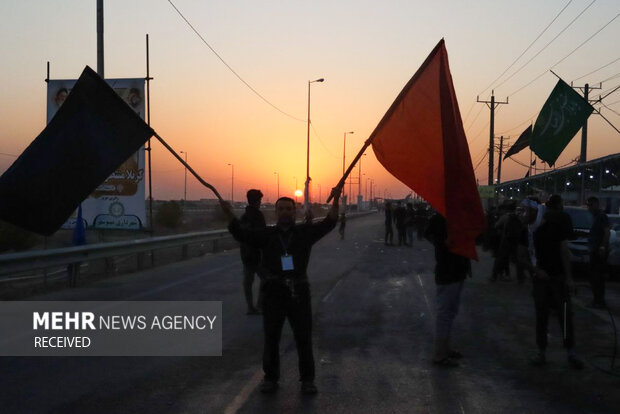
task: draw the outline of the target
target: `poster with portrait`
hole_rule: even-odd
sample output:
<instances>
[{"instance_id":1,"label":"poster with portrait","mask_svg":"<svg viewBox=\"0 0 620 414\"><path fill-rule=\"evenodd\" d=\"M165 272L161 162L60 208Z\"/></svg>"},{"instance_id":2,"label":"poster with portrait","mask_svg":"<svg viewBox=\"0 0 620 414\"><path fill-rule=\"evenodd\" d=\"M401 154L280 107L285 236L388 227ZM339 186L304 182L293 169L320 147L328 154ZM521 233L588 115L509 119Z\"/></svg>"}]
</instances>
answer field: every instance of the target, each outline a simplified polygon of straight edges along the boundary
<instances>
[{"instance_id":1,"label":"poster with portrait","mask_svg":"<svg viewBox=\"0 0 620 414\"><path fill-rule=\"evenodd\" d=\"M146 222L145 199L145 150L143 146L131 157L126 161L91 194L82 204L82 216L88 227L99 229L112 229L135 230L142 229ZM144 77L133 79L107 79L106 81L129 106L133 109L144 119L145 111L144 86ZM47 91L47 122L49 123L72 89L77 80L49 80ZM63 228L74 228L77 218L75 214L64 224Z\"/></svg>"}]
</instances>

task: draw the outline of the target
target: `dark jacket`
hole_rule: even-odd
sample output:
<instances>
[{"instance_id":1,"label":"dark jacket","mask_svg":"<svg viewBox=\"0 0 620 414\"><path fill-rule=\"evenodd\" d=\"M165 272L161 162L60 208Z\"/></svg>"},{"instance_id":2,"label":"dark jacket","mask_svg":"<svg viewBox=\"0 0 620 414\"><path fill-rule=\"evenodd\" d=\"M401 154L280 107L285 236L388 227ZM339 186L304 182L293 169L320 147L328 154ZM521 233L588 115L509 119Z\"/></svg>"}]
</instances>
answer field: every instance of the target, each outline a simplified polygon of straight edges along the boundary
<instances>
[{"instance_id":1,"label":"dark jacket","mask_svg":"<svg viewBox=\"0 0 620 414\"><path fill-rule=\"evenodd\" d=\"M241 216L240 225L243 229L252 231L265 229L266 225L264 217L258 208L248 205L245 210L245 213ZM259 264L261 260L261 254L260 249L251 246L245 243L241 243L240 250L242 261L244 265L255 266Z\"/></svg>"},{"instance_id":2,"label":"dark jacket","mask_svg":"<svg viewBox=\"0 0 620 414\"><path fill-rule=\"evenodd\" d=\"M467 275L471 275L471 264L468 258L455 254L449 251L446 244L447 236L447 229L445 220L440 214L435 214L430 220L424 236L431 241L435 248L435 257L436 261L435 274L435 278L436 284L440 285L454 283L463 281Z\"/></svg>"},{"instance_id":3,"label":"dark jacket","mask_svg":"<svg viewBox=\"0 0 620 414\"><path fill-rule=\"evenodd\" d=\"M332 230L336 225L337 221L328 216L320 222L297 224L285 231L278 226L272 226L259 230L248 230L241 227L239 220L233 219L228 228L235 239L256 248L260 248L262 255L262 266L267 279L279 278L284 279L307 280L306 273L312 245ZM293 257L294 270L282 271L282 258L286 254Z\"/></svg>"}]
</instances>

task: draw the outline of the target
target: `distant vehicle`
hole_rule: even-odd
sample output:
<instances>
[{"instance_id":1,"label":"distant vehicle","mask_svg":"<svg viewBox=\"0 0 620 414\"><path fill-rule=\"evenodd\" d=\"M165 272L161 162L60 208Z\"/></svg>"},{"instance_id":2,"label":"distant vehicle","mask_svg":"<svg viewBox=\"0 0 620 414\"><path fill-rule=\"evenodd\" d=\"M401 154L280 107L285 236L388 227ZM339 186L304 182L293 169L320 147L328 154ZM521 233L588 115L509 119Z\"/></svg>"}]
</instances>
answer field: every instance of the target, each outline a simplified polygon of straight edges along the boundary
<instances>
[{"instance_id":1,"label":"distant vehicle","mask_svg":"<svg viewBox=\"0 0 620 414\"><path fill-rule=\"evenodd\" d=\"M565 206L564 211L570 215L573 223L573 239L569 240L568 245L571 252L571 260L573 264L582 265L589 265L588 236L593 220L591 213L585 208L570 206ZM620 215L616 214L607 214L610 224L610 249L608 259L608 263L610 266L610 271L612 275L620 275Z\"/></svg>"},{"instance_id":2,"label":"distant vehicle","mask_svg":"<svg viewBox=\"0 0 620 414\"><path fill-rule=\"evenodd\" d=\"M573 238L568 243L569 249L571 253L571 262L579 264L589 264L588 238L593 221L593 218L590 212L585 208L570 206L565 206L564 210L571 218L573 225Z\"/></svg>"},{"instance_id":3,"label":"distant vehicle","mask_svg":"<svg viewBox=\"0 0 620 414\"><path fill-rule=\"evenodd\" d=\"M610 223L610 250L608 260L610 267L610 273L614 278L620 274L620 215L616 214L608 214L608 218Z\"/></svg>"}]
</instances>

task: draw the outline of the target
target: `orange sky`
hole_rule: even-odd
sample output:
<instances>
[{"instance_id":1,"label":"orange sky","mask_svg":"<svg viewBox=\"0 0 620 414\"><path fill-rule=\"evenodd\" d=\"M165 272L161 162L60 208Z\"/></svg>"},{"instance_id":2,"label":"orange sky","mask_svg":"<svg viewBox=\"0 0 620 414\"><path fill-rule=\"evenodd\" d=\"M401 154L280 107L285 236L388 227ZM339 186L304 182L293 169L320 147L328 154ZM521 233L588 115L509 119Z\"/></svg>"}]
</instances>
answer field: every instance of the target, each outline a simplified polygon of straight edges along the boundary
<instances>
[{"instance_id":1,"label":"orange sky","mask_svg":"<svg viewBox=\"0 0 620 414\"><path fill-rule=\"evenodd\" d=\"M311 6L279 1L210 3L182 0L174 2L203 36L238 73L273 104L298 118L307 118L307 80L325 77L325 82L312 85L312 120L317 133L311 130L311 176L324 195L341 176L343 132L356 131L347 137L347 160L353 158L389 106L440 38L444 37L473 161L478 162L488 145L488 109L474 100L490 98L490 90L484 90L536 37L569 1L538 2L449 1L432 4L404 1L373 2L369 1L316 2ZM151 125L178 151L188 151L190 164L226 197L230 195L230 163L235 164L235 199L240 199L248 188L258 187L273 201L276 191L276 172L280 173L280 194L292 195L295 179L302 188L306 165L306 122L291 119L266 104L237 79L181 20L168 2L106 0L106 78L145 76L145 33L151 34ZM51 78L76 78L86 64L96 67L95 1L64 0L53 2L8 0L0 5L3 64L0 73L4 94L0 106L1 154L19 154L45 126L45 61L51 61ZM597 2L525 68L495 91L498 99L511 99L496 113L496 133L515 138L535 117L557 80L549 72L521 91L516 91L564 57L619 13L620 6L614 2ZM620 26L619 18L554 69L569 82L620 57L617 46ZM154 198L183 198L183 168L155 142L153 154ZM620 136L595 115L591 117L588 159L620 151ZM379 194L402 198L411 191L383 170L370 150L363 161L364 185L367 177L375 180ZM591 2L574 0L507 75L511 74L557 35ZM577 82L598 82L620 72L619 61ZM198 182L188 178L188 199L212 197ZM521 178L526 169L509 160L503 167L504 179ZM578 155L579 141L575 138L557 162L561 165ZM487 167L486 160L475 172L481 183L486 183ZM4 171L15 158L0 154L0 171ZM604 108L604 115L620 126L620 116ZM603 91L619 84L619 77L604 83ZM608 104L620 99L620 92L609 97ZM530 156L525 152L516 158L526 163ZM610 107L620 113L620 105Z\"/></svg>"}]
</instances>

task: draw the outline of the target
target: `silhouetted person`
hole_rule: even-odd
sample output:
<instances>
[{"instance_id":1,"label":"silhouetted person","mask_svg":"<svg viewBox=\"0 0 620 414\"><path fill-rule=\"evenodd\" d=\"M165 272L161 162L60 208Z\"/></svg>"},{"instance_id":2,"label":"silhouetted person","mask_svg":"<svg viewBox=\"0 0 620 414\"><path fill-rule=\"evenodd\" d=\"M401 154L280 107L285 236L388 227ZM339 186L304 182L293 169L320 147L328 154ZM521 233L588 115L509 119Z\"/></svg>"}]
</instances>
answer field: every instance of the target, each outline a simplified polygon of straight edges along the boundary
<instances>
[{"instance_id":1,"label":"silhouetted person","mask_svg":"<svg viewBox=\"0 0 620 414\"><path fill-rule=\"evenodd\" d=\"M392 224L393 220L392 207L390 202L386 202L385 205L385 245L393 245L393 229Z\"/></svg>"},{"instance_id":2,"label":"silhouetted person","mask_svg":"<svg viewBox=\"0 0 620 414\"><path fill-rule=\"evenodd\" d=\"M534 248L534 260L523 250L522 256L532 275L536 320L536 342L539 352L530 359L530 363L535 366L542 366L546 364L546 350L548 339L548 323L550 308L557 308L564 346L567 350L567 359L570 367L576 369L583 369L583 363L576 355L574 349L574 333L572 305L570 295L573 285L568 241L572 233L572 223L569 216L562 211L562 200L559 195L555 195L550 198L540 224L534 227L531 242ZM531 225L535 223L540 211L544 209L531 200L525 200L523 205L526 209L525 218ZM526 245L529 241L524 237L521 241L521 245Z\"/></svg>"},{"instance_id":3,"label":"silhouetted person","mask_svg":"<svg viewBox=\"0 0 620 414\"><path fill-rule=\"evenodd\" d=\"M295 224L296 211L294 199L282 196L276 203L277 225L260 230L244 230L234 215L229 203L222 201L221 205L230 220L229 231L239 241L261 249L264 275L265 273L263 308L263 321L265 337L263 359L263 368L265 376L260 388L262 393L271 393L277 391L280 374L279 343L284 322L287 318L294 334L299 360L300 379L302 383L301 391L306 394L315 394L317 390L314 383L315 375L315 366L312 347L312 316L310 290L307 273L307 269L312 245L328 233L336 226L338 217L338 202L341 189L336 187L332 191L334 202L326 218L317 223L305 222L301 224Z\"/></svg>"},{"instance_id":4,"label":"silhouetted person","mask_svg":"<svg viewBox=\"0 0 620 414\"><path fill-rule=\"evenodd\" d=\"M499 244L493 267L491 280L495 281L501 273L506 273L506 280L510 280L510 272L509 267L511 262L515 264L517 273L517 278L519 283L524 283L525 279L523 268L518 261L518 249L519 241L527 230L515 211L515 204L509 204L501 207L504 213L495 224L496 230L499 234Z\"/></svg>"},{"instance_id":5,"label":"silhouetted person","mask_svg":"<svg viewBox=\"0 0 620 414\"><path fill-rule=\"evenodd\" d=\"M456 359L461 358L462 354L452 349L450 345L450 340L453 322L458 312L464 281L467 275L471 276L471 265L469 259L451 252L447 247L446 242L448 238L446 220L439 214L435 214L429 221L425 234L426 238L434 244L436 264L435 269L436 295L436 317L434 364L449 367L454 367L459 365Z\"/></svg>"},{"instance_id":6,"label":"silhouetted person","mask_svg":"<svg viewBox=\"0 0 620 414\"><path fill-rule=\"evenodd\" d=\"M340 216L339 235L340 233L341 239L342 240L344 240L345 236L346 220L346 218L345 213L341 213Z\"/></svg>"},{"instance_id":7,"label":"silhouetted person","mask_svg":"<svg viewBox=\"0 0 620 414\"><path fill-rule=\"evenodd\" d=\"M413 244L413 234L415 229L416 213L413 207L413 203L407 203L406 210L406 220L405 218L406 232L407 240L410 246L414 245Z\"/></svg>"},{"instance_id":8,"label":"silhouetted person","mask_svg":"<svg viewBox=\"0 0 620 414\"><path fill-rule=\"evenodd\" d=\"M251 246L245 243L241 243L240 250L243 267L244 276L243 283L244 292L247 305L247 314L258 314L262 306L262 289L259 289L258 305L254 306L252 288L255 274L260 278L261 253L260 249ZM263 195L261 191L256 189L252 189L247 192L248 207L246 207L245 212L241 217L240 222L241 227L246 230L260 230L266 227L265 219L260 209L261 202Z\"/></svg>"},{"instance_id":9,"label":"silhouetted person","mask_svg":"<svg viewBox=\"0 0 620 414\"><path fill-rule=\"evenodd\" d=\"M590 266L589 273L590 282L593 294L593 300L588 306L601 309L606 308L605 295L605 276L607 268L607 260L609 253L610 224L607 216L599 207L599 200L595 197L589 197L587 200L588 209L593 217L593 222L588 237L589 263Z\"/></svg>"},{"instance_id":10,"label":"silhouetted person","mask_svg":"<svg viewBox=\"0 0 620 414\"><path fill-rule=\"evenodd\" d=\"M407 245L406 236L406 218L407 214L404 206L402 206L400 202L397 202L397 206L393 213L398 235L398 246L404 245L402 244Z\"/></svg>"}]
</instances>

